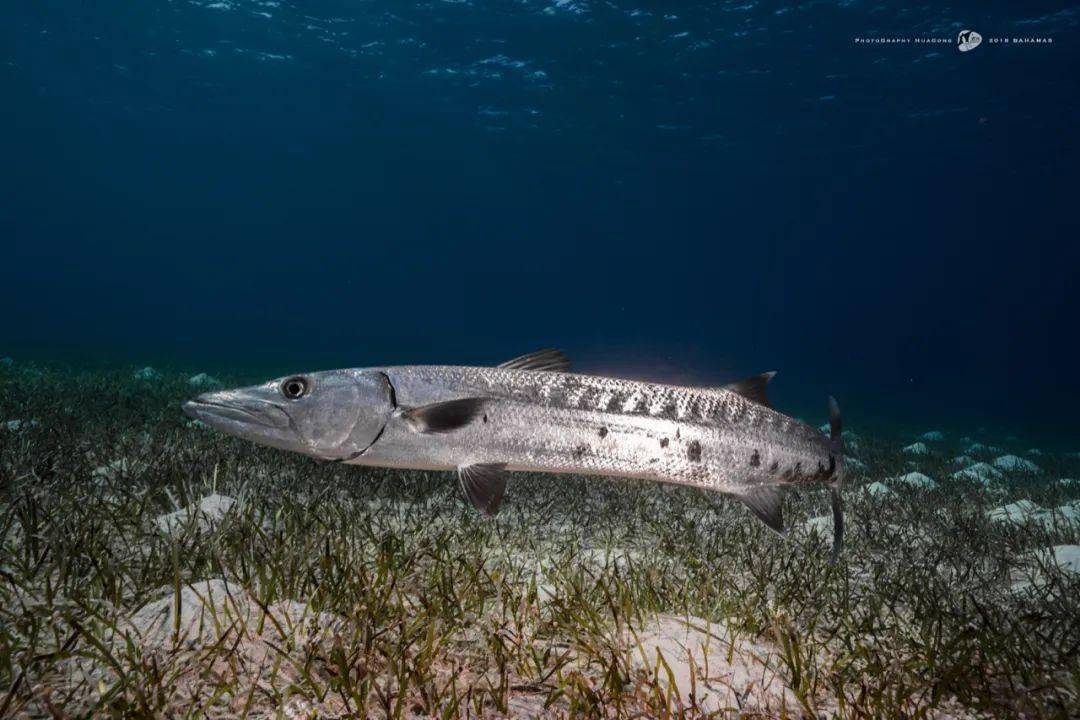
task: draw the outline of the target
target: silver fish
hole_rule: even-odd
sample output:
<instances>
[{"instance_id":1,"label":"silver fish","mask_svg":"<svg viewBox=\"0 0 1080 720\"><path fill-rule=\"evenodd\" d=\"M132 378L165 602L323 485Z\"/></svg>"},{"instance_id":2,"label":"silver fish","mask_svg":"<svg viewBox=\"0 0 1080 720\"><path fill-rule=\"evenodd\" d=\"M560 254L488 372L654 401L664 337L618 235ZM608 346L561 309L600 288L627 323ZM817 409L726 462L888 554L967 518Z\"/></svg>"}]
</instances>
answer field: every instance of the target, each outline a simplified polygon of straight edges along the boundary
<instances>
[{"instance_id":1,"label":"silver fish","mask_svg":"<svg viewBox=\"0 0 1080 720\"><path fill-rule=\"evenodd\" d=\"M428 470L456 470L463 495L481 512L495 514L504 496L508 471L527 471L643 478L707 489L736 496L772 529L783 533L782 502L786 487L816 482L830 485L834 520L833 560L842 548L843 518L840 490L843 470L840 412L830 397L830 436L770 408L764 391L774 372L718 388L686 387L569 373L569 360L558 350L544 350L492 367L440 366L402 366L336 370L294 375L250 387L203 394L182 406L187 414L219 430L264 445L349 464Z\"/></svg>"}]
</instances>

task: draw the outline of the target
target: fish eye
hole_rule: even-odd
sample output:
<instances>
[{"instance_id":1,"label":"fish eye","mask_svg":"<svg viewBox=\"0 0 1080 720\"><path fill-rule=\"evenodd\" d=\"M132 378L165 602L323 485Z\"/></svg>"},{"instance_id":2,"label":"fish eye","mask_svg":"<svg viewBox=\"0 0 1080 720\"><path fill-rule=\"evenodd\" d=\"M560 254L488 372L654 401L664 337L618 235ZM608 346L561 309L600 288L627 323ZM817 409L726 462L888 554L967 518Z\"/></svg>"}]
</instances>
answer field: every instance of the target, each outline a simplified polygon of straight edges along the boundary
<instances>
[{"instance_id":1,"label":"fish eye","mask_svg":"<svg viewBox=\"0 0 1080 720\"><path fill-rule=\"evenodd\" d=\"M307 381L302 377L297 376L289 378L282 382L281 389L282 394L287 398L293 400L301 398L308 392L309 386Z\"/></svg>"}]
</instances>

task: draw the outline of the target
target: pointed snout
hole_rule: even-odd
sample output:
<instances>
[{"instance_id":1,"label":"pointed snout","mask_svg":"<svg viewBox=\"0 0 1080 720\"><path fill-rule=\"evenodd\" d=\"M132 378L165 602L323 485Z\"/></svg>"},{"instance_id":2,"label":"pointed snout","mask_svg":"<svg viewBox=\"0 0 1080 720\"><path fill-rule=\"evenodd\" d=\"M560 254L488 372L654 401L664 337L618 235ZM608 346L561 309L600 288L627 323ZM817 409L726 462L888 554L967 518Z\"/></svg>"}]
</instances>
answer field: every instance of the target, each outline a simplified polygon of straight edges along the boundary
<instances>
[{"instance_id":1,"label":"pointed snout","mask_svg":"<svg viewBox=\"0 0 1080 720\"><path fill-rule=\"evenodd\" d=\"M181 407L185 414L218 429L234 434L243 435L242 428L260 426L264 428L284 429L289 427L289 418L285 411L275 403L243 390L229 390L206 393L183 403Z\"/></svg>"},{"instance_id":2,"label":"pointed snout","mask_svg":"<svg viewBox=\"0 0 1080 720\"><path fill-rule=\"evenodd\" d=\"M192 401L186 401L181 404L181 408L185 415L193 419L198 419L197 412L198 402L194 400Z\"/></svg>"}]
</instances>

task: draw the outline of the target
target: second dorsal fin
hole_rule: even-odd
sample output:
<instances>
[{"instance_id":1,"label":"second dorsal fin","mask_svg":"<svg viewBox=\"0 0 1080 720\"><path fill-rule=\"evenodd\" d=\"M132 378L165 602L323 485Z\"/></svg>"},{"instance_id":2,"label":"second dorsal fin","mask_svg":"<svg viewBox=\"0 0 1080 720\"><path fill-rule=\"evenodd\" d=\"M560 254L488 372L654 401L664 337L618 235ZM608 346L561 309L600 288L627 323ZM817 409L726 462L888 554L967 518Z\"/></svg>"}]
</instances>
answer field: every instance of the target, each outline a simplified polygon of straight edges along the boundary
<instances>
[{"instance_id":1,"label":"second dorsal fin","mask_svg":"<svg viewBox=\"0 0 1080 720\"><path fill-rule=\"evenodd\" d=\"M725 385L722 389L735 393L764 406L771 407L766 394L766 389L768 384L777 373L773 370L765 373L745 379L741 381Z\"/></svg>"},{"instance_id":2,"label":"second dorsal fin","mask_svg":"<svg viewBox=\"0 0 1080 720\"><path fill-rule=\"evenodd\" d=\"M570 361L562 351L555 349L546 349L520 356L500 364L498 368L509 369L542 371L563 372L568 372L570 368Z\"/></svg>"}]
</instances>

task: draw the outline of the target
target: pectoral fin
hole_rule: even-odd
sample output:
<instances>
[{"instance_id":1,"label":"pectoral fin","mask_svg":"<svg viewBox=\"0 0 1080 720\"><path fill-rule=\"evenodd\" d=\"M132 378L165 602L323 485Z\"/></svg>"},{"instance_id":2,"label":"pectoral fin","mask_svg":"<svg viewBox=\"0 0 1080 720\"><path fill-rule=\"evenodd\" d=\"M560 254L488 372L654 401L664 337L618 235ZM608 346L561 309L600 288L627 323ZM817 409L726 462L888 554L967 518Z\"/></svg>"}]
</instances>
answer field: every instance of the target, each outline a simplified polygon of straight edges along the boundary
<instances>
[{"instance_id":1,"label":"pectoral fin","mask_svg":"<svg viewBox=\"0 0 1080 720\"><path fill-rule=\"evenodd\" d=\"M505 492L507 472L505 463L490 463L464 466L458 468L459 485L465 498L477 509L486 515L491 516L497 513Z\"/></svg>"},{"instance_id":2,"label":"pectoral fin","mask_svg":"<svg viewBox=\"0 0 1080 720\"><path fill-rule=\"evenodd\" d=\"M402 416L405 420L416 432L425 433L443 433L459 429L470 423L481 411L486 398L465 398L457 400L437 403L411 408L403 411Z\"/></svg>"},{"instance_id":3,"label":"pectoral fin","mask_svg":"<svg viewBox=\"0 0 1080 720\"><path fill-rule=\"evenodd\" d=\"M782 507L785 490L784 486L774 485L759 485L737 496L754 514L771 528L778 533L783 534Z\"/></svg>"}]
</instances>

